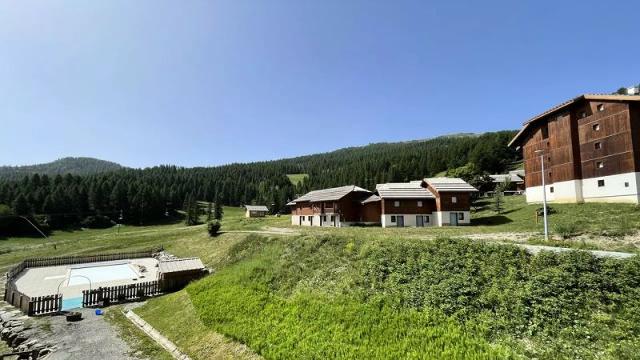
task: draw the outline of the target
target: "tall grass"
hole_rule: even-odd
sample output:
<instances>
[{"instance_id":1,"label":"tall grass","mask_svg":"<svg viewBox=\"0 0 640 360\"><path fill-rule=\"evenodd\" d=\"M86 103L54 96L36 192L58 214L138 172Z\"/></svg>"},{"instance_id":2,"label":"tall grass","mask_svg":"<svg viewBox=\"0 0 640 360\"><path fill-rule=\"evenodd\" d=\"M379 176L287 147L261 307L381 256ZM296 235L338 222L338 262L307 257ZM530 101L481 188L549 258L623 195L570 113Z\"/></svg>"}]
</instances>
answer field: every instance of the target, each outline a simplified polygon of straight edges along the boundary
<instances>
[{"instance_id":1,"label":"tall grass","mask_svg":"<svg viewBox=\"0 0 640 360\"><path fill-rule=\"evenodd\" d=\"M517 356L544 358L632 358L640 347L640 259L621 261L595 258L585 253L544 253L534 257L515 247L483 244L464 241L367 240L337 236L307 237L291 239L251 237L232 246L226 265L213 276L189 286L187 290L201 320L207 326L246 344L269 359L328 358L350 359L355 358L507 358Z\"/></svg>"}]
</instances>

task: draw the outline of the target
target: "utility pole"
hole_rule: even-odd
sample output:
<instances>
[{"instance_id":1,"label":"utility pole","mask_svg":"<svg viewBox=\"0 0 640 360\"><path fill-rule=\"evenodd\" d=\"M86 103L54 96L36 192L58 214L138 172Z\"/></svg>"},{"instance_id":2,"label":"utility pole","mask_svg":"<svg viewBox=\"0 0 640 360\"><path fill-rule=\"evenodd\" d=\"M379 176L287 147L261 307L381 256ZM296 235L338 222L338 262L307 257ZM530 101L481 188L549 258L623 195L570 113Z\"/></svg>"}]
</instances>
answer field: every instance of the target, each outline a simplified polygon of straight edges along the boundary
<instances>
[{"instance_id":1,"label":"utility pole","mask_svg":"<svg viewBox=\"0 0 640 360\"><path fill-rule=\"evenodd\" d=\"M544 159L544 150L538 150L534 153L540 154L541 164L542 181L543 199L543 211L544 233L544 237L545 241L549 241L548 230L547 205L546 192L545 174Z\"/></svg>"}]
</instances>

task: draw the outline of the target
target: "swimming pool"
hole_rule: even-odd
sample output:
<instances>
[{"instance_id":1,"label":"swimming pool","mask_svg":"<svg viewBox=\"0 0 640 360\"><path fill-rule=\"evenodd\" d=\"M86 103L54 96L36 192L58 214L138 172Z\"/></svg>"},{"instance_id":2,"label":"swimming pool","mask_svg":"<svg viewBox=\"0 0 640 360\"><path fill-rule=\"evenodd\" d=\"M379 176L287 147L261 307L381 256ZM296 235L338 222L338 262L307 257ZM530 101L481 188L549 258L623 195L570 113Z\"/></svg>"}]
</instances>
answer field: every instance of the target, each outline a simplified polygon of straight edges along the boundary
<instances>
[{"instance_id":1,"label":"swimming pool","mask_svg":"<svg viewBox=\"0 0 640 360\"><path fill-rule=\"evenodd\" d=\"M80 308L82 307L82 302L83 298L81 297L76 297L74 298L63 298L62 305L62 309L60 309L64 311L66 310L70 310Z\"/></svg>"},{"instance_id":2,"label":"swimming pool","mask_svg":"<svg viewBox=\"0 0 640 360\"><path fill-rule=\"evenodd\" d=\"M70 269L69 280L68 286L88 284L87 278L91 280L91 286L98 283L121 280L130 280L136 278L139 276L128 263L122 263L120 264L98 265L73 268Z\"/></svg>"}]
</instances>

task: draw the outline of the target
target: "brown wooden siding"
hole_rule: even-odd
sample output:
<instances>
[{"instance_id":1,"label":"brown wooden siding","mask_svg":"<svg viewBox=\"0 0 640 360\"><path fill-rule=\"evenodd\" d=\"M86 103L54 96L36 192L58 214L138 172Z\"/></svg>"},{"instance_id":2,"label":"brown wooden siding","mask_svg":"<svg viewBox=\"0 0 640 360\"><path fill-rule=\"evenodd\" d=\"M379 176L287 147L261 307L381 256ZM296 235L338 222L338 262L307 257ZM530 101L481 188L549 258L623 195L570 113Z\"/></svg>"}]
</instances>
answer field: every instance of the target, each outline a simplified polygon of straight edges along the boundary
<instances>
[{"instance_id":1,"label":"brown wooden siding","mask_svg":"<svg viewBox=\"0 0 640 360\"><path fill-rule=\"evenodd\" d=\"M469 211L470 209L471 197L469 192L441 192L436 200L437 210L440 211ZM456 203L451 202L453 197L456 197Z\"/></svg>"},{"instance_id":2,"label":"brown wooden siding","mask_svg":"<svg viewBox=\"0 0 640 360\"><path fill-rule=\"evenodd\" d=\"M629 104L630 122L630 127L632 139L632 147L634 155L634 172L640 172L640 104L636 103Z\"/></svg>"},{"instance_id":3,"label":"brown wooden siding","mask_svg":"<svg viewBox=\"0 0 640 360\"><path fill-rule=\"evenodd\" d=\"M377 202L372 202L362 205L361 217L360 222L366 222L381 223L381 214L382 200Z\"/></svg>"},{"instance_id":4,"label":"brown wooden siding","mask_svg":"<svg viewBox=\"0 0 640 360\"><path fill-rule=\"evenodd\" d=\"M383 214L429 214L435 211L436 207L435 200L433 199L384 199ZM399 207L394 206L395 201L399 201ZM422 201L422 207L418 207L418 201Z\"/></svg>"},{"instance_id":5,"label":"brown wooden siding","mask_svg":"<svg viewBox=\"0 0 640 360\"><path fill-rule=\"evenodd\" d=\"M633 134L629 104L622 102L608 101L584 101L576 104L561 114L551 114L545 118L540 119L523 143L523 153L526 176L525 183L527 187L538 186L542 183L540 156L534 151L545 150L545 181L549 184L556 182L616 174L635 171L640 163L640 158L634 151L634 147L640 148L640 140L636 146L634 138L640 139L640 135ZM543 139L542 128L546 122L548 129L548 139ZM597 168L596 163L602 161L604 168ZM595 149L595 143L600 143L601 149ZM596 123L600 130L593 130ZM601 112L599 106L603 107Z\"/></svg>"},{"instance_id":6,"label":"brown wooden siding","mask_svg":"<svg viewBox=\"0 0 640 360\"><path fill-rule=\"evenodd\" d=\"M612 102L590 102L589 106L590 116L578 120L579 128L581 166L583 178L589 178L631 172L635 171L633 144L631 130L631 124L628 104ZM603 105L603 111L598 110L599 105ZM601 168L596 167L599 162L604 166ZM595 130L593 125L598 125L599 129ZM601 148L596 149L597 142Z\"/></svg>"}]
</instances>

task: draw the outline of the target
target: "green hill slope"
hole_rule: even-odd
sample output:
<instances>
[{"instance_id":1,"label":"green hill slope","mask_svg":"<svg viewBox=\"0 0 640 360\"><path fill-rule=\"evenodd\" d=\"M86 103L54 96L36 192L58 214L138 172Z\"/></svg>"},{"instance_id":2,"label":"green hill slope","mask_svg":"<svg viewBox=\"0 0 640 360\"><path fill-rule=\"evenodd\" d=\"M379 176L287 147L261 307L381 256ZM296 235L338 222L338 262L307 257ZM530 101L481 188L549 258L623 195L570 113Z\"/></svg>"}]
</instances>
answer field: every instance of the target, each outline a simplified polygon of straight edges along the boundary
<instances>
[{"instance_id":1,"label":"green hill slope","mask_svg":"<svg viewBox=\"0 0 640 360\"><path fill-rule=\"evenodd\" d=\"M0 179L9 180L17 180L21 179L26 175L41 174L52 175L63 174L86 175L93 174L122 169L122 166L113 162L87 157L66 157L47 163L23 166L0 166Z\"/></svg>"}]
</instances>

